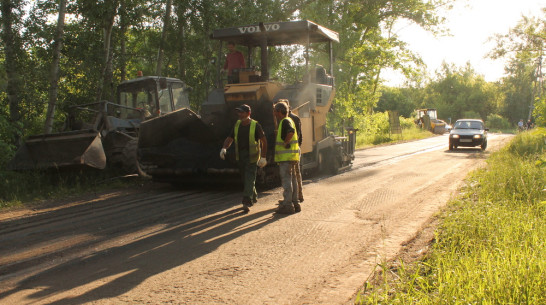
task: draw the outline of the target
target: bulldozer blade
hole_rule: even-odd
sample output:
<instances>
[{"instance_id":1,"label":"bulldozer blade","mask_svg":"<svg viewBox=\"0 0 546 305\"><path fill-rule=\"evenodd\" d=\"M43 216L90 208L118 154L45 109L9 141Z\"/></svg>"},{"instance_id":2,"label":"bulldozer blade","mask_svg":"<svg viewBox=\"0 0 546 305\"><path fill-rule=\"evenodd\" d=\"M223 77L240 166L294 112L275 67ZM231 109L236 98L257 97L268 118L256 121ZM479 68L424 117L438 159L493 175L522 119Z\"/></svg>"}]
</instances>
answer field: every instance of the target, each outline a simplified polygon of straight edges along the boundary
<instances>
[{"instance_id":1,"label":"bulldozer blade","mask_svg":"<svg viewBox=\"0 0 546 305\"><path fill-rule=\"evenodd\" d=\"M139 148L146 148L157 147L166 145L176 139L183 138L187 139L192 142L205 143L209 143L215 140L215 137L208 126L199 118L199 116L189 109L185 108L141 123L139 135Z\"/></svg>"},{"instance_id":2,"label":"bulldozer blade","mask_svg":"<svg viewBox=\"0 0 546 305\"><path fill-rule=\"evenodd\" d=\"M199 116L189 109L182 109L163 116L146 121L140 124L138 148L139 163L145 167L151 166L157 169L164 168L174 171L177 169L182 171L193 168L202 166L203 163L207 163L213 156L217 156L218 139L210 128ZM158 172L156 169L151 172Z\"/></svg>"},{"instance_id":3,"label":"bulldozer blade","mask_svg":"<svg viewBox=\"0 0 546 305\"><path fill-rule=\"evenodd\" d=\"M99 132L95 130L79 130L61 133L37 135L29 137L25 143L21 146L8 166L12 170L40 170L45 169L71 167L69 168L88 167L102 169L106 168L106 156L102 145L101 136Z\"/></svg>"}]
</instances>

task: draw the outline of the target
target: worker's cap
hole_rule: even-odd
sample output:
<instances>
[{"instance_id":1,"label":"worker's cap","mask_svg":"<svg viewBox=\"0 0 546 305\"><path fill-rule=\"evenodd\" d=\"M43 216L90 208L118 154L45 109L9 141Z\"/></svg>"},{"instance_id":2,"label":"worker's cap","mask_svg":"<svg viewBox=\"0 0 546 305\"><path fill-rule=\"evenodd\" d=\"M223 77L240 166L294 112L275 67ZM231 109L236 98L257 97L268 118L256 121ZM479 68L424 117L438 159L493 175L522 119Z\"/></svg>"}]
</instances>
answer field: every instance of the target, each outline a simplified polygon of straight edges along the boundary
<instances>
[{"instance_id":1,"label":"worker's cap","mask_svg":"<svg viewBox=\"0 0 546 305\"><path fill-rule=\"evenodd\" d=\"M247 113L251 112L251 110L250 106L249 106L245 104L242 105L235 108L235 110L239 112L249 112Z\"/></svg>"}]
</instances>

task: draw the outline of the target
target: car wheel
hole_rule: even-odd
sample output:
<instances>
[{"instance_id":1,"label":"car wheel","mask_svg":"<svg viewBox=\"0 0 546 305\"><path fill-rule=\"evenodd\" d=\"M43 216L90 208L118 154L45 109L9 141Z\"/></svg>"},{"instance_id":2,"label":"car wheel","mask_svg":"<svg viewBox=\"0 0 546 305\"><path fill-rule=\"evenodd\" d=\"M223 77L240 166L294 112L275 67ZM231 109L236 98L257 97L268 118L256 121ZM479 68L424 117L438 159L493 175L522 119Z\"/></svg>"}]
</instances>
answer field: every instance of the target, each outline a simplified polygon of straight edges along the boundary
<instances>
[{"instance_id":1,"label":"car wheel","mask_svg":"<svg viewBox=\"0 0 546 305\"><path fill-rule=\"evenodd\" d=\"M449 146L449 150L452 151L454 150L454 146L450 141Z\"/></svg>"},{"instance_id":2,"label":"car wheel","mask_svg":"<svg viewBox=\"0 0 546 305\"><path fill-rule=\"evenodd\" d=\"M487 148L487 141L484 141L481 146L481 149L484 150Z\"/></svg>"}]
</instances>

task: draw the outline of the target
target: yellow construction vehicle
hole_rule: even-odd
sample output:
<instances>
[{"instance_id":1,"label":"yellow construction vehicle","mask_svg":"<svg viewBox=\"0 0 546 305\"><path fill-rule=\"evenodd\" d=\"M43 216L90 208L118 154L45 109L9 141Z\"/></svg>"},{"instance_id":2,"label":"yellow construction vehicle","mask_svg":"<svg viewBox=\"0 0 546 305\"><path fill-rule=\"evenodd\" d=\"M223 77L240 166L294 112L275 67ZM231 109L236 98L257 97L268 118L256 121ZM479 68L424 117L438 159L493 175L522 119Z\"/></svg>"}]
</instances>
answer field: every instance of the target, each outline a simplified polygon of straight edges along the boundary
<instances>
[{"instance_id":1,"label":"yellow construction vehicle","mask_svg":"<svg viewBox=\"0 0 546 305\"><path fill-rule=\"evenodd\" d=\"M138 155L140 166L147 174L160 181L177 180L184 176L190 177L238 173L233 144L225 160L221 160L218 154L224 140L230 133L237 119L234 109L243 104L249 104L252 110L252 117L262 125L268 142L267 167L258 170L258 181L266 183L277 176L278 171L273 161L274 153L276 123L272 111L274 103L281 99L288 99L293 112L301 118L303 139L301 164L303 170L320 170L334 173L353 164L356 130L348 128L337 136L327 129L326 120L335 94L332 44L339 41L338 33L310 21L304 20L287 22L265 23L215 30L210 37L219 41L218 58L222 58L222 44L232 42L247 49L247 68L235 70L231 73L228 84L222 77L220 61L216 61L217 67L216 87L210 93L197 114L186 108L142 123L139 136ZM278 48L277 52L287 45L298 45L303 47L300 55L304 58L303 73L297 81L288 84L270 77L269 56L272 48ZM310 55L320 53L316 62Z\"/></svg>"},{"instance_id":2,"label":"yellow construction vehicle","mask_svg":"<svg viewBox=\"0 0 546 305\"><path fill-rule=\"evenodd\" d=\"M446 132L446 124L444 121L437 118L437 110L433 108L428 108L424 109L416 109L416 115L417 117L415 121L417 125L424 129L432 132L436 134L442 134Z\"/></svg>"}]
</instances>

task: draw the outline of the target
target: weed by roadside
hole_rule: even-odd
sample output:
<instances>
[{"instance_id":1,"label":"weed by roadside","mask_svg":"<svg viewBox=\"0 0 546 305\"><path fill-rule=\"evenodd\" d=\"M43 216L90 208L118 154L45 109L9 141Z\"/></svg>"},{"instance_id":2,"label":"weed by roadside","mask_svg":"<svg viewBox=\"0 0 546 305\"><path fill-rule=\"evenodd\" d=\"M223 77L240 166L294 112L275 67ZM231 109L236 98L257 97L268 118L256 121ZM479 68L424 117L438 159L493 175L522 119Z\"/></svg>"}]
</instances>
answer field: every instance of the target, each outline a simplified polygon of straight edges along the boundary
<instances>
[{"instance_id":1,"label":"weed by roadside","mask_svg":"<svg viewBox=\"0 0 546 305\"><path fill-rule=\"evenodd\" d=\"M387 143L393 143L403 141L422 139L430 137L433 135L432 133L421 129L415 126L409 126L402 129L402 134L376 133L357 132L357 142L356 144L357 148L361 148L380 144Z\"/></svg>"},{"instance_id":2,"label":"weed by roadside","mask_svg":"<svg viewBox=\"0 0 546 305\"><path fill-rule=\"evenodd\" d=\"M460 198L451 202L441 217L441 224L435 234L436 238L431 252L420 261L408 264L401 262L379 265L376 279L367 283L356 299L356 304L546 304L546 244L543 239L546 234L546 130L542 128L518 135L509 145L500 151L492 154L488 161L488 166L471 174Z\"/></svg>"}]
</instances>

